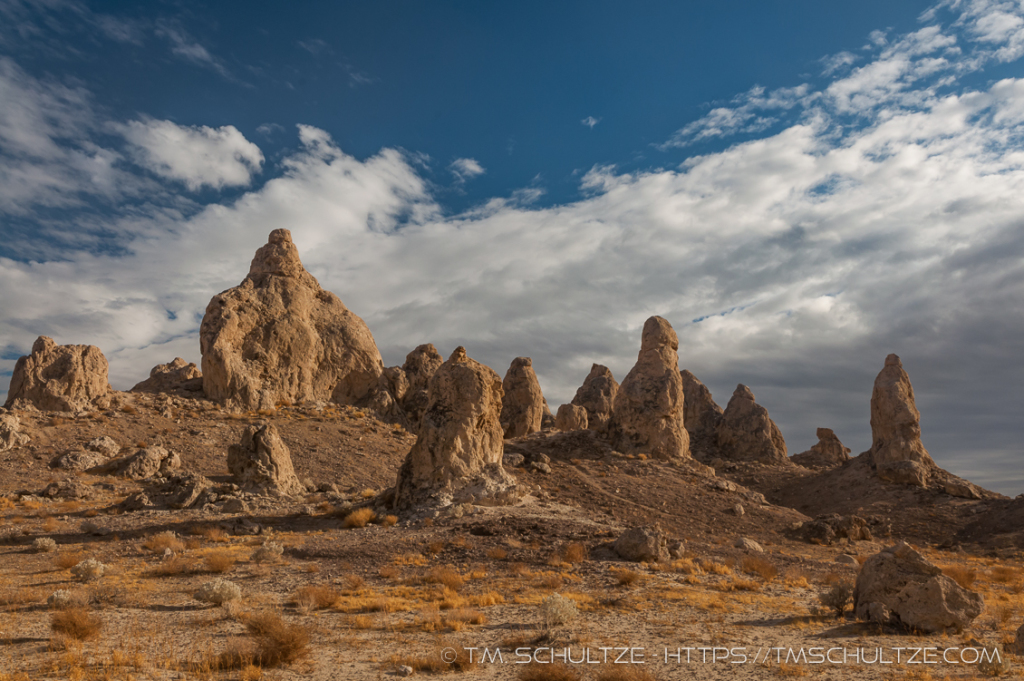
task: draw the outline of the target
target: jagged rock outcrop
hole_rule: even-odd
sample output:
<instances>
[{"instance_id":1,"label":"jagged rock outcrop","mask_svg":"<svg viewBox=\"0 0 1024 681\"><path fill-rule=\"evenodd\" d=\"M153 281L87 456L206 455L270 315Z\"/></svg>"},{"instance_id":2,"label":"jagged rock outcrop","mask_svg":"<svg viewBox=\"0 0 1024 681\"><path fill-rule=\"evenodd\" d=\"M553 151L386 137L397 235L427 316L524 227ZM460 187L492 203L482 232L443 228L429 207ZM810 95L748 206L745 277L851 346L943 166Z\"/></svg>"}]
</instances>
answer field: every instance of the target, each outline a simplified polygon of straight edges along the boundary
<instances>
[{"instance_id":1,"label":"jagged rock outcrop","mask_svg":"<svg viewBox=\"0 0 1024 681\"><path fill-rule=\"evenodd\" d=\"M30 441L30 437L26 434L22 432L19 418L12 414L0 414L0 452L8 450L25 445Z\"/></svg>"},{"instance_id":2,"label":"jagged rock outcrop","mask_svg":"<svg viewBox=\"0 0 1024 681\"><path fill-rule=\"evenodd\" d=\"M678 365L678 337L668 321L658 316L653 316L645 322L638 360L621 384L616 395L609 429L613 446L625 452L643 452L659 459L690 458L689 437L684 425L684 401L683 384Z\"/></svg>"},{"instance_id":3,"label":"jagged rock outcrop","mask_svg":"<svg viewBox=\"0 0 1024 681\"><path fill-rule=\"evenodd\" d=\"M800 536L806 541L813 544L828 545L835 543L838 539L845 538L855 541L861 540L870 541L872 537L867 521L855 515L842 515L833 513L818 516L812 520L802 524L799 529Z\"/></svg>"},{"instance_id":4,"label":"jagged rock outcrop","mask_svg":"<svg viewBox=\"0 0 1024 681\"><path fill-rule=\"evenodd\" d=\"M107 408L110 404L110 386L108 380L108 363L100 349L90 345L57 345L53 339L41 335L33 344L31 354L18 359L12 377L5 408L21 408L32 407L45 411L81 411L93 408Z\"/></svg>"},{"instance_id":5,"label":"jagged rock outcrop","mask_svg":"<svg viewBox=\"0 0 1024 681\"><path fill-rule=\"evenodd\" d=\"M889 624L898 624L927 633L947 631L961 631L981 613L984 603L980 594L963 588L906 543L901 542L868 558L859 572L854 593L854 607L856 616L860 619Z\"/></svg>"},{"instance_id":6,"label":"jagged rock outcrop","mask_svg":"<svg viewBox=\"0 0 1024 681\"><path fill-rule=\"evenodd\" d=\"M504 505L514 503L518 497L517 482L502 468L503 446L503 431L499 420L503 393L500 378L494 371L468 357L461 345L430 379L428 405L420 425L417 440L407 456L398 474L393 502L396 507L407 507L420 504L442 506L454 503L471 503L481 505Z\"/></svg>"},{"instance_id":7,"label":"jagged rock outcrop","mask_svg":"<svg viewBox=\"0 0 1024 681\"><path fill-rule=\"evenodd\" d=\"M158 446L152 446L141 449L126 457L112 462L108 465L108 473L135 480L146 479L157 475L166 476L181 468L181 460L177 453Z\"/></svg>"},{"instance_id":8,"label":"jagged rock outcrop","mask_svg":"<svg viewBox=\"0 0 1024 681\"><path fill-rule=\"evenodd\" d=\"M197 392L202 390L202 373L194 363L189 363L179 357L169 363L158 365L152 368L148 379L138 383L132 388L131 392L171 393L181 390Z\"/></svg>"},{"instance_id":9,"label":"jagged rock outcrop","mask_svg":"<svg viewBox=\"0 0 1024 681\"><path fill-rule=\"evenodd\" d=\"M500 422L504 431L504 437L509 439L541 431L545 405L544 398L537 378L532 366L532 360L528 357L519 357L513 360L502 383L503 395Z\"/></svg>"},{"instance_id":10,"label":"jagged rock outcrop","mask_svg":"<svg viewBox=\"0 0 1024 681\"><path fill-rule=\"evenodd\" d=\"M294 471L289 451L273 424L251 425L243 430L240 443L229 447L227 462L228 468L238 486L245 491L270 496L297 496L305 493L305 487L299 480Z\"/></svg>"},{"instance_id":11,"label":"jagged rock outcrop","mask_svg":"<svg viewBox=\"0 0 1024 681\"><path fill-rule=\"evenodd\" d=\"M278 229L271 232L268 243L257 251L247 277L239 286L215 295L208 306L200 328L204 393L209 399L244 408L270 408L281 402L297 403L332 400L344 404L354 404L367 397L378 385L384 364L367 325L346 307L336 295L321 288L316 279L304 269L288 229Z\"/></svg>"},{"instance_id":12,"label":"jagged rock outcrop","mask_svg":"<svg viewBox=\"0 0 1024 681\"><path fill-rule=\"evenodd\" d=\"M690 437L691 449L706 451L714 448L717 428L722 419L723 410L714 400L710 391L694 374L687 370L682 370L681 375L683 383L684 401L684 425Z\"/></svg>"},{"instance_id":13,"label":"jagged rock outcrop","mask_svg":"<svg viewBox=\"0 0 1024 681\"><path fill-rule=\"evenodd\" d=\"M717 444L721 458L736 461L756 461L766 464L788 464L786 445L781 432L769 416L767 409L756 403L754 394L747 386L739 384L728 404L717 429Z\"/></svg>"},{"instance_id":14,"label":"jagged rock outcrop","mask_svg":"<svg viewBox=\"0 0 1024 681\"><path fill-rule=\"evenodd\" d=\"M555 420L555 427L559 430L564 431L583 430L588 428L588 417L586 409L580 406L571 404L564 404L559 406Z\"/></svg>"},{"instance_id":15,"label":"jagged rock outcrop","mask_svg":"<svg viewBox=\"0 0 1024 681\"><path fill-rule=\"evenodd\" d=\"M588 428L600 432L605 432L610 421L615 399L619 389L619 385L615 380L609 368L595 363L592 367L590 372L576 393L571 403L585 408L588 416Z\"/></svg>"},{"instance_id":16,"label":"jagged rock outcrop","mask_svg":"<svg viewBox=\"0 0 1024 681\"><path fill-rule=\"evenodd\" d=\"M827 428L818 428L816 432L819 441L807 451L794 455L789 459L794 463L809 468L830 468L849 461L850 448L844 446L832 430Z\"/></svg>"},{"instance_id":17,"label":"jagged rock outcrop","mask_svg":"<svg viewBox=\"0 0 1024 681\"><path fill-rule=\"evenodd\" d=\"M876 378L871 399L871 413L872 443L870 458L878 476L884 480L904 484L923 486L927 484L931 472L936 466L921 441L920 414L916 407L913 388L898 356L890 353L886 358L884 367Z\"/></svg>"},{"instance_id":18,"label":"jagged rock outcrop","mask_svg":"<svg viewBox=\"0 0 1024 681\"><path fill-rule=\"evenodd\" d=\"M620 535L612 545L612 549L623 559L632 562L648 562L655 563L668 561L670 556L667 536L658 525L636 527L628 529Z\"/></svg>"}]
</instances>

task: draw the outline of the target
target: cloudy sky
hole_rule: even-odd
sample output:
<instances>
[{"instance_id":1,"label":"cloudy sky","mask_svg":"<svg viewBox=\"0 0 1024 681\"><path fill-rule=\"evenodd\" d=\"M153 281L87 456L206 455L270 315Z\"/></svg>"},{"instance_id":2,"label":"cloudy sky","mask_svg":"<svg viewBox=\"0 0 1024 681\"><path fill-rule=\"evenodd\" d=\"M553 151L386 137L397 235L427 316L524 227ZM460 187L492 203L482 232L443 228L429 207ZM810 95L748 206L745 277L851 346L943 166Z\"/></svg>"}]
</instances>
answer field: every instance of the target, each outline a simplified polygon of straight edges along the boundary
<instances>
[{"instance_id":1,"label":"cloudy sky","mask_svg":"<svg viewBox=\"0 0 1024 681\"><path fill-rule=\"evenodd\" d=\"M290 228L308 270L367 321L389 366L421 342L434 342L445 356L458 344L503 375L514 356L530 355L552 406L569 400L594 361L607 364L620 380L635 360L641 325L652 313L666 317L679 333L681 365L703 379L723 407L738 382L748 384L780 425L792 454L810 447L817 426L832 427L856 454L870 446L870 387L888 352L898 352L915 386L926 446L941 466L1008 495L1024 492L1024 5L1008 0L748 3L468 2L302 3L302 9L234 2L137 3L0 0L0 390L37 335L99 346L109 359L113 386L124 390L176 355L199 363L198 326L210 296L242 281L252 255L273 228Z\"/></svg>"}]
</instances>

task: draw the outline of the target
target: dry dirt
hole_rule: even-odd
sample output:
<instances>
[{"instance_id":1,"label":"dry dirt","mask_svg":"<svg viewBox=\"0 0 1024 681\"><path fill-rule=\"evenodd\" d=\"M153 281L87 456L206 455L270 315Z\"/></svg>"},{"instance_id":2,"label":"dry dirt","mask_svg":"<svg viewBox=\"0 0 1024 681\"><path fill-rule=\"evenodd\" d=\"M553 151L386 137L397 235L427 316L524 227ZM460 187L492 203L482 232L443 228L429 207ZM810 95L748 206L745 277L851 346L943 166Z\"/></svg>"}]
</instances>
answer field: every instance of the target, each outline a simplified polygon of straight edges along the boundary
<instances>
[{"instance_id":1,"label":"dry dirt","mask_svg":"<svg viewBox=\"0 0 1024 681\"><path fill-rule=\"evenodd\" d=\"M478 679L588 679L608 681L698 678L969 679L983 676L977 665L906 663L915 649L962 647L972 637L987 645L1010 643L1024 615L1024 572L1021 555L1022 501L996 498L973 501L876 482L860 459L826 472L744 465L716 471L617 454L590 432L535 434L506 443L506 453L550 457L550 474L519 466L511 471L533 492L514 508L469 508L434 516L392 517L380 507L415 436L353 408L284 406L259 414L231 414L202 399L122 394L114 411L78 415L17 412L32 443L0 454L0 679L394 679L401 664L415 667L414 676ZM160 445L180 453L184 468L227 483L226 453L247 423L273 421L289 446L298 477L321 490L296 503L261 502L247 515L198 510L120 511L119 502L150 484L48 468L54 456L105 434L123 445L122 455L144 445ZM964 634L925 635L881 628L823 611L817 596L834 583L855 580L857 567L835 562L844 552L860 560L901 538L985 596L985 611ZM626 564L608 548L624 528L653 522L687 544L682 558L663 564ZM806 543L791 529L810 516L829 512L854 513L868 519L875 540L824 546ZM241 587L241 599L219 607L193 597L202 585L220 577ZM836 648L893 663L817 664L791 656ZM45 499L38 494L49 483L68 476L89 487L87 499ZM88 557L109 566L100 579L79 582L69 568ZM589 653L590 664L519 664L531 654L544 661L568 648L574 661ZM52 629L68 614L85 618L80 640ZM47 598L62 589L83 611L50 608ZM742 536L759 542L765 554L746 554L732 545ZM571 600L564 623L555 622L554 593ZM262 561L256 553L264 544L280 544L284 553ZM469 665L467 648L487 649L492 660ZM377 518L361 527L347 527L361 507ZM56 540L56 551L36 552L32 543L41 536ZM455 664L444 663L445 648L460 652ZM1007 653L1013 676L1022 660Z\"/></svg>"}]
</instances>

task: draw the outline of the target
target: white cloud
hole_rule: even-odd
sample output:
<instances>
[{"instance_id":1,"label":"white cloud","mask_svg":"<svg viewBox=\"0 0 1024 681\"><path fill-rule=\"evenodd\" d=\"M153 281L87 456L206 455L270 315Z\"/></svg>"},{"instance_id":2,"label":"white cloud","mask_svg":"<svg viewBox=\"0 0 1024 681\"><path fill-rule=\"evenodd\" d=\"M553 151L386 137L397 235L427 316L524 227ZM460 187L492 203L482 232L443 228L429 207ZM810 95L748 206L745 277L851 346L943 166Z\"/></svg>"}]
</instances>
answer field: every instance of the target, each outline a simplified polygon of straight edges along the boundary
<instances>
[{"instance_id":1,"label":"white cloud","mask_svg":"<svg viewBox=\"0 0 1024 681\"><path fill-rule=\"evenodd\" d=\"M215 128L204 126L180 126L170 121L146 119L130 122L120 128L123 135L134 147L136 162L162 177L184 182L192 191L207 186L218 189L223 187L248 185L253 175L260 172L264 158L259 148L248 140L232 125Z\"/></svg>"},{"instance_id":2,"label":"white cloud","mask_svg":"<svg viewBox=\"0 0 1024 681\"><path fill-rule=\"evenodd\" d=\"M485 170L477 160L470 158L458 158L450 164L449 169L456 178L458 182L462 183L485 173Z\"/></svg>"},{"instance_id":3,"label":"white cloud","mask_svg":"<svg viewBox=\"0 0 1024 681\"><path fill-rule=\"evenodd\" d=\"M588 116L581 120L581 124L588 127L592 129L600 122L601 118L596 118L592 116Z\"/></svg>"},{"instance_id":4,"label":"white cloud","mask_svg":"<svg viewBox=\"0 0 1024 681\"><path fill-rule=\"evenodd\" d=\"M178 25L168 22L162 22L157 27L156 34L168 40L171 46L171 52L176 56L195 65L209 69L228 79L232 79L232 74L219 58L210 53L208 49L197 41Z\"/></svg>"}]
</instances>

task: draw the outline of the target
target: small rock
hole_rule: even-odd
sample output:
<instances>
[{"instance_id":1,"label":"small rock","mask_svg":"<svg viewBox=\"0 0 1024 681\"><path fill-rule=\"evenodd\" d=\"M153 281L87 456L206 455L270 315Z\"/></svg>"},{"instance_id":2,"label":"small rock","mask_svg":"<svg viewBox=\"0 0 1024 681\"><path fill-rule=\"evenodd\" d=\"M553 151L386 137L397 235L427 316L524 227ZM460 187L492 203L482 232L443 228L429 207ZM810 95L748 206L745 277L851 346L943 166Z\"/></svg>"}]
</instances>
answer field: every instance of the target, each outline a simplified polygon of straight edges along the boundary
<instances>
[{"instance_id":1,"label":"small rock","mask_svg":"<svg viewBox=\"0 0 1024 681\"><path fill-rule=\"evenodd\" d=\"M503 459L503 466L510 468L518 467L524 465L525 457L521 454L512 452L504 454Z\"/></svg>"},{"instance_id":2,"label":"small rock","mask_svg":"<svg viewBox=\"0 0 1024 681\"><path fill-rule=\"evenodd\" d=\"M743 516L745 513L744 507L740 504L736 503L731 509L734 515L739 516Z\"/></svg>"},{"instance_id":3,"label":"small rock","mask_svg":"<svg viewBox=\"0 0 1024 681\"><path fill-rule=\"evenodd\" d=\"M534 462L530 464L530 468L535 471L541 473L546 474L550 474L552 470L548 464L540 462Z\"/></svg>"},{"instance_id":4,"label":"small rock","mask_svg":"<svg viewBox=\"0 0 1024 681\"><path fill-rule=\"evenodd\" d=\"M763 547L755 541L748 538L738 538L734 543L734 547L741 549L749 553L764 553Z\"/></svg>"},{"instance_id":5,"label":"small rock","mask_svg":"<svg viewBox=\"0 0 1024 681\"><path fill-rule=\"evenodd\" d=\"M841 554L833 560L838 564L854 566L858 566L859 564L855 556L847 554Z\"/></svg>"},{"instance_id":6,"label":"small rock","mask_svg":"<svg viewBox=\"0 0 1024 681\"><path fill-rule=\"evenodd\" d=\"M413 675L414 669L410 666L406 665L402 665L398 667L396 672L398 676L407 677Z\"/></svg>"}]
</instances>

